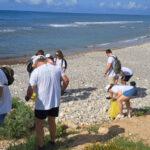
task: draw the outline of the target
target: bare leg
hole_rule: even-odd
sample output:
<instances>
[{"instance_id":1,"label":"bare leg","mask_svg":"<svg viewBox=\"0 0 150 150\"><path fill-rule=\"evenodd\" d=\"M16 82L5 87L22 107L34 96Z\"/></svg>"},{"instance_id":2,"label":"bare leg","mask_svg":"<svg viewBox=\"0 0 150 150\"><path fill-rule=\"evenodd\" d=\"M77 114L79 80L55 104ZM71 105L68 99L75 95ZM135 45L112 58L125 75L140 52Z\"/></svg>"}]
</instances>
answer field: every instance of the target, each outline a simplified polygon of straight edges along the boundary
<instances>
[{"instance_id":1,"label":"bare leg","mask_svg":"<svg viewBox=\"0 0 150 150\"><path fill-rule=\"evenodd\" d=\"M43 147L44 145L44 128L43 130L44 126L44 120L42 120L37 118L36 117L35 122L36 136L37 144L39 147Z\"/></svg>"},{"instance_id":2,"label":"bare leg","mask_svg":"<svg viewBox=\"0 0 150 150\"><path fill-rule=\"evenodd\" d=\"M127 110L130 110L131 109L130 104L130 100L127 100L126 103Z\"/></svg>"},{"instance_id":3,"label":"bare leg","mask_svg":"<svg viewBox=\"0 0 150 150\"><path fill-rule=\"evenodd\" d=\"M132 109L130 105L130 100L128 100L126 102L127 112L129 119L132 115Z\"/></svg>"},{"instance_id":4,"label":"bare leg","mask_svg":"<svg viewBox=\"0 0 150 150\"><path fill-rule=\"evenodd\" d=\"M49 116L48 119L49 128L51 140L53 142L55 142L56 134L56 128L55 117L53 117Z\"/></svg>"},{"instance_id":5,"label":"bare leg","mask_svg":"<svg viewBox=\"0 0 150 150\"><path fill-rule=\"evenodd\" d=\"M120 110L120 114L123 114L123 104L124 100L125 102L129 100L129 98L122 95L123 96L120 96L117 100L117 101L119 105Z\"/></svg>"}]
</instances>

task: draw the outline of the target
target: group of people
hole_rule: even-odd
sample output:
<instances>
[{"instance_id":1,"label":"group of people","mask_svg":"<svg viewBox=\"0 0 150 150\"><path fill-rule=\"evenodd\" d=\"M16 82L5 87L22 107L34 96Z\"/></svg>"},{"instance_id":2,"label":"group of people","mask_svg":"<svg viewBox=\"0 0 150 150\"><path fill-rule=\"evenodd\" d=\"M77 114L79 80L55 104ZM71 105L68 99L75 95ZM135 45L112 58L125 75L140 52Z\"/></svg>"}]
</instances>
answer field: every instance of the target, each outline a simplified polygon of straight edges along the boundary
<instances>
[{"instance_id":1,"label":"group of people","mask_svg":"<svg viewBox=\"0 0 150 150\"><path fill-rule=\"evenodd\" d=\"M69 83L69 79L65 73L67 67L67 63L65 59L61 50L56 51L56 53L55 57L54 57L49 54L44 55L44 51L41 50L36 53L36 55L31 58L32 66L30 66L32 71L30 72L29 73L29 85L25 99L27 101L31 99L36 99L35 106L35 125L36 135L38 146L38 150L40 150L44 149L44 121L47 117L48 118L48 122L51 139L50 143L51 145L55 145L56 132L56 125L55 118L58 117L59 110L60 100L61 95L63 94ZM34 96L32 95L35 94Z\"/></svg>"},{"instance_id":2,"label":"group of people","mask_svg":"<svg viewBox=\"0 0 150 150\"><path fill-rule=\"evenodd\" d=\"M31 99L35 101L35 127L37 143L37 149L39 150L43 150L44 148L44 121L47 117L48 118L48 122L51 139L50 143L51 145L55 145L56 132L56 125L55 118L58 117L60 101L61 95L63 95L69 83L69 79L66 74L67 64L67 63L61 50L57 50L55 54L55 56L48 54L45 55L43 50L40 50L28 61L27 66L27 70L29 74L29 85L27 89L27 93L24 100L28 101ZM4 72L2 68L0 68L0 125L2 125L8 113L11 112L12 104L12 99L11 94L9 88L10 83L10 79L12 84L13 80L11 79L11 75L14 76L14 71L9 77L9 71L5 72Z\"/></svg>"},{"instance_id":3,"label":"group of people","mask_svg":"<svg viewBox=\"0 0 150 150\"><path fill-rule=\"evenodd\" d=\"M106 89L109 94L109 96L105 98L108 99L110 99L117 100L117 101L119 105L119 109L120 111L116 118L117 119L124 118L125 116L123 112L123 105L126 104L127 112L127 116L130 117L131 117L132 113L132 109L130 105L130 99L136 96L137 92L136 84L134 81L130 82L130 85L127 84L127 83L133 75L133 71L129 68L125 67L122 67L121 64L120 60L114 55L110 49L107 49L106 52L107 58L108 56L107 64L104 75L105 77L109 77L108 78L109 85L106 86Z\"/></svg>"},{"instance_id":4,"label":"group of people","mask_svg":"<svg viewBox=\"0 0 150 150\"><path fill-rule=\"evenodd\" d=\"M37 144L37 150L44 150L44 120L48 117L48 122L51 139L50 144L55 146L56 130L56 125L55 118L58 117L60 101L61 95L63 95L69 83L69 79L66 74L67 64L66 60L64 58L63 54L61 50L56 51L54 58L52 55L48 54L45 55L43 50L40 50L28 61L27 70L29 74L29 84L25 98L26 101L29 101L31 99L35 100L35 125ZM108 99L116 99L119 104L120 112L116 118L120 118L124 117L123 110L123 104L125 103L127 107L128 111L128 116L131 116L131 111L130 100L136 93L136 82L131 82L129 86L127 83L133 75L133 71L126 67L121 67L119 72L116 72L116 64L120 63L116 56L112 54L112 52L109 48L106 52L108 60L104 76L108 77L109 85L107 86L107 90L109 93ZM11 111L12 100L10 92L8 86L7 87L8 80L4 72L0 68L0 124L3 123L7 113ZM120 66L118 65L118 69ZM119 85L119 81L121 81Z\"/></svg>"}]
</instances>

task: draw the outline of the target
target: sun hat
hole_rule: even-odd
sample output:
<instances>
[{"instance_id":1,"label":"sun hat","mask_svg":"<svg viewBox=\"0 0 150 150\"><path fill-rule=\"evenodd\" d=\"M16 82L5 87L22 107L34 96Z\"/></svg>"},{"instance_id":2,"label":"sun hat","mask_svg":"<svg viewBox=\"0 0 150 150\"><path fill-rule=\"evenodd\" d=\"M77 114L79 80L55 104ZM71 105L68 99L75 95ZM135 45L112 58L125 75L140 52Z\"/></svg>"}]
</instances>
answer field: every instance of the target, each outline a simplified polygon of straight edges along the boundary
<instances>
[{"instance_id":1,"label":"sun hat","mask_svg":"<svg viewBox=\"0 0 150 150\"><path fill-rule=\"evenodd\" d=\"M34 65L38 62L37 61L41 59L41 60L46 59L46 57L42 55L37 55L39 56L34 57L32 61L33 61L33 65Z\"/></svg>"},{"instance_id":2,"label":"sun hat","mask_svg":"<svg viewBox=\"0 0 150 150\"><path fill-rule=\"evenodd\" d=\"M49 53L45 55L46 58L50 58L52 55Z\"/></svg>"}]
</instances>

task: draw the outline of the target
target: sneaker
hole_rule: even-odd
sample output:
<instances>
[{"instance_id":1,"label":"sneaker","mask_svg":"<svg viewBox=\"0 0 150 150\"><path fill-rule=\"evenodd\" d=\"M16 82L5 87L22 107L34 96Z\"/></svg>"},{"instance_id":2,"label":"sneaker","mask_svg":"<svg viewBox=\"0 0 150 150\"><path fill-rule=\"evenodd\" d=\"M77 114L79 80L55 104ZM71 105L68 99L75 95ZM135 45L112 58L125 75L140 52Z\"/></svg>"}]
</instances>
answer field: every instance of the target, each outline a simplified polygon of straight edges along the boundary
<instances>
[{"instance_id":1,"label":"sneaker","mask_svg":"<svg viewBox=\"0 0 150 150\"><path fill-rule=\"evenodd\" d=\"M116 120L121 119L123 119L125 116L122 114L118 114L116 118L115 117Z\"/></svg>"}]
</instances>

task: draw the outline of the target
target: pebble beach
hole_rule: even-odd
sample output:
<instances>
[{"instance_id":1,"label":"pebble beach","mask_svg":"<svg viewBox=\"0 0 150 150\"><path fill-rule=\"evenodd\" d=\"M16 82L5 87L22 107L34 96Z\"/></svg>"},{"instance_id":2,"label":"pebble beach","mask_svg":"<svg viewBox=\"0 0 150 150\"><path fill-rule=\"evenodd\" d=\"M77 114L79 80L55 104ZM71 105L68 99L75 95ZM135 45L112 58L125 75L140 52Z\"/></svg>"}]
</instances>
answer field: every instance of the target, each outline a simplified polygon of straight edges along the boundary
<instances>
[{"instance_id":1,"label":"pebble beach","mask_svg":"<svg viewBox=\"0 0 150 150\"><path fill-rule=\"evenodd\" d=\"M107 79L103 77L104 69L106 65L107 59L105 52L98 50L91 51L84 53L74 54L66 57L68 64L68 68L66 73L70 80L70 83L67 89L65 95L61 99L60 111L58 121L70 121L78 125L87 125L95 123L102 123L109 120L108 114L106 110L108 109L109 105L109 100L106 100L106 94L105 87L108 83L107 84ZM150 67L149 63L150 57L150 42L145 44L125 48L117 49L113 50L113 54L117 55L121 62L123 66L130 68L134 71L134 74L130 81L136 81L138 89L138 97L131 100L132 108L139 108L150 107L150 73L149 75ZM13 97L19 97L20 99L25 101L24 99L29 80L28 75L25 64L16 64L11 66L15 72L15 79L14 84L10 87L11 91ZM34 106L34 102L25 102Z\"/></svg>"}]
</instances>

